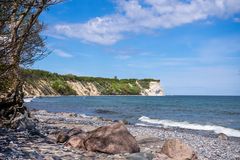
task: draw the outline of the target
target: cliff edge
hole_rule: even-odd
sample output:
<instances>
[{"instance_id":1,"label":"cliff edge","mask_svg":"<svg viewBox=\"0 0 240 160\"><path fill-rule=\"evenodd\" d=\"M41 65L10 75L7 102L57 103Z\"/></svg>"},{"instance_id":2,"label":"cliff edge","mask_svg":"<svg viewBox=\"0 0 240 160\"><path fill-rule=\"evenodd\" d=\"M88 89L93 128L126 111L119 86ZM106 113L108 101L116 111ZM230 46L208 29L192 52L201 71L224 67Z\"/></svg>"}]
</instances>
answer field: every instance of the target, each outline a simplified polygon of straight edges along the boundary
<instances>
[{"instance_id":1,"label":"cliff edge","mask_svg":"<svg viewBox=\"0 0 240 160\"><path fill-rule=\"evenodd\" d=\"M25 96L48 96L71 95L88 96L111 95L132 95L155 96L163 96L164 92L160 84L160 80L148 79L123 79L111 78L89 77L81 77L73 75L62 75L45 71L39 70L31 70L23 70L25 81L23 88Z\"/></svg>"},{"instance_id":2,"label":"cliff edge","mask_svg":"<svg viewBox=\"0 0 240 160\"><path fill-rule=\"evenodd\" d=\"M149 83L149 88L147 89L143 89L141 93L141 95L148 96L164 96L164 91L160 83L160 81L158 82L152 81L150 82Z\"/></svg>"}]
</instances>

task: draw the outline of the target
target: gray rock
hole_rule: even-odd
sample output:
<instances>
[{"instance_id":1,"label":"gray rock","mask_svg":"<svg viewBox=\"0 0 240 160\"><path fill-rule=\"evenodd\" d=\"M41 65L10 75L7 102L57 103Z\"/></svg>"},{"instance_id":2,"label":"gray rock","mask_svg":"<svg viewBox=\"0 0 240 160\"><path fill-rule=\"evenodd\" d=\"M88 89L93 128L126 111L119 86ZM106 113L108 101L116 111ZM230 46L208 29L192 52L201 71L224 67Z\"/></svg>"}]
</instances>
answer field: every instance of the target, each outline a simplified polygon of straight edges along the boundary
<instances>
[{"instance_id":1,"label":"gray rock","mask_svg":"<svg viewBox=\"0 0 240 160\"><path fill-rule=\"evenodd\" d=\"M84 133L84 131L80 128L74 128L70 130L67 132L67 133L69 137L77 135Z\"/></svg>"},{"instance_id":2,"label":"gray rock","mask_svg":"<svg viewBox=\"0 0 240 160\"><path fill-rule=\"evenodd\" d=\"M89 157L95 157L96 155L96 153L94 152L88 152L84 153L84 156Z\"/></svg>"},{"instance_id":3,"label":"gray rock","mask_svg":"<svg viewBox=\"0 0 240 160\"><path fill-rule=\"evenodd\" d=\"M221 134L218 134L218 138L221 140L228 140L228 136L223 133L219 133Z\"/></svg>"},{"instance_id":4,"label":"gray rock","mask_svg":"<svg viewBox=\"0 0 240 160\"><path fill-rule=\"evenodd\" d=\"M57 137L56 139L57 143L64 143L65 142L70 138L67 133L61 132L60 132Z\"/></svg>"},{"instance_id":5,"label":"gray rock","mask_svg":"<svg viewBox=\"0 0 240 160\"><path fill-rule=\"evenodd\" d=\"M174 159L183 160L189 159L190 160L196 160L198 159L196 154L191 147L184 143L182 140L178 139L167 139L164 144L162 148L161 153L163 153L167 155L169 157Z\"/></svg>"},{"instance_id":6,"label":"gray rock","mask_svg":"<svg viewBox=\"0 0 240 160\"><path fill-rule=\"evenodd\" d=\"M135 153L131 154L126 157L127 160L151 160L155 157L154 156L152 153L148 153L138 152L140 153Z\"/></svg>"},{"instance_id":7,"label":"gray rock","mask_svg":"<svg viewBox=\"0 0 240 160\"><path fill-rule=\"evenodd\" d=\"M65 131L65 130L62 131L58 134L56 139L57 143L63 143L70 139L72 136L79 135L85 132L79 128L73 128L73 129Z\"/></svg>"},{"instance_id":8,"label":"gray rock","mask_svg":"<svg viewBox=\"0 0 240 160\"><path fill-rule=\"evenodd\" d=\"M119 122L125 124L125 125L129 125L130 124L127 120L123 119L124 120L120 120Z\"/></svg>"}]
</instances>

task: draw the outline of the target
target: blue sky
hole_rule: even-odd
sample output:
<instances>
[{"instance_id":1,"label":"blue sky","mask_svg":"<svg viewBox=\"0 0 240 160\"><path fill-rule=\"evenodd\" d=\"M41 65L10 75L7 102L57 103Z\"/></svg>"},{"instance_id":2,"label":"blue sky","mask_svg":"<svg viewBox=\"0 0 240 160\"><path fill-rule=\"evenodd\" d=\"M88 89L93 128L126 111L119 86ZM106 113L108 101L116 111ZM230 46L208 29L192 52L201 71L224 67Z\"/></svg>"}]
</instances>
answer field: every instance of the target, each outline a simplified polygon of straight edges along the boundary
<instances>
[{"instance_id":1,"label":"blue sky","mask_svg":"<svg viewBox=\"0 0 240 160\"><path fill-rule=\"evenodd\" d=\"M43 36L47 36L46 46L53 52L48 57L34 64L33 68L42 69L63 74L71 73L82 76L112 77L116 76L120 78L151 78L160 79L167 95L240 95L240 0L211 0L207 1L203 0L100 0L93 1L87 0L66 0L65 2L52 7L47 11L41 15L41 20L47 25L47 29L43 32Z\"/></svg>"}]
</instances>

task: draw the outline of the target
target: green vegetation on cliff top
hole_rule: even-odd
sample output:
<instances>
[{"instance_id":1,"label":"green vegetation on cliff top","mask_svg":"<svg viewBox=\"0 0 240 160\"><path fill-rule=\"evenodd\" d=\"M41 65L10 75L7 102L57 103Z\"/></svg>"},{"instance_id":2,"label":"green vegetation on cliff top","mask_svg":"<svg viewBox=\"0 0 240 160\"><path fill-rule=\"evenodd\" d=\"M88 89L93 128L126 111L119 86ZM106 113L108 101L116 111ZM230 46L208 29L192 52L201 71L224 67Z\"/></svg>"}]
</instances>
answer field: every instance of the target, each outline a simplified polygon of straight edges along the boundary
<instances>
[{"instance_id":1,"label":"green vegetation on cliff top","mask_svg":"<svg viewBox=\"0 0 240 160\"><path fill-rule=\"evenodd\" d=\"M38 81L40 80L44 80L50 83L51 87L58 93L62 95L76 95L76 91L69 86L67 82L67 81L76 82L80 82L83 84L89 83L89 82L95 85L98 90L101 94L102 95L139 95L141 92L141 87L145 89L149 89L149 83L152 81L158 81L160 80L150 79L122 79L112 78L90 77L82 77L70 74L65 75L61 75L56 73L52 73L47 71L40 70L24 69L23 72L24 77L26 82L33 85ZM140 86L135 82L137 81L140 85Z\"/></svg>"}]
</instances>

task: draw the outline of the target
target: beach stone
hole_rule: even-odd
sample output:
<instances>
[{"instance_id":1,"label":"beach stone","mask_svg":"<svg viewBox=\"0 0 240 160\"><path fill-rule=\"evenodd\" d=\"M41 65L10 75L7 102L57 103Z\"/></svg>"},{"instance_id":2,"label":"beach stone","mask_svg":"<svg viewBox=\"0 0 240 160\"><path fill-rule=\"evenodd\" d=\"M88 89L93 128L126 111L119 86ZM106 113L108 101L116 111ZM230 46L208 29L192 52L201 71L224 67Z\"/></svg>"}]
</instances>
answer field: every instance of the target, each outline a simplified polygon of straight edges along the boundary
<instances>
[{"instance_id":1,"label":"beach stone","mask_svg":"<svg viewBox=\"0 0 240 160\"><path fill-rule=\"evenodd\" d=\"M155 160L173 160L167 156L167 155L159 153L156 153L155 156L156 157L152 159Z\"/></svg>"},{"instance_id":2,"label":"beach stone","mask_svg":"<svg viewBox=\"0 0 240 160\"><path fill-rule=\"evenodd\" d=\"M148 153L138 152L140 153L135 153L131 154L126 157L127 160L151 160L155 157L154 156L152 153Z\"/></svg>"},{"instance_id":3,"label":"beach stone","mask_svg":"<svg viewBox=\"0 0 240 160\"><path fill-rule=\"evenodd\" d=\"M123 119L124 120L115 120L112 122L117 122L122 123L126 125L130 125L130 124L127 120Z\"/></svg>"},{"instance_id":4,"label":"beach stone","mask_svg":"<svg viewBox=\"0 0 240 160\"><path fill-rule=\"evenodd\" d=\"M222 133L218 134L218 139L223 140L228 140L228 136L226 134Z\"/></svg>"},{"instance_id":5,"label":"beach stone","mask_svg":"<svg viewBox=\"0 0 240 160\"><path fill-rule=\"evenodd\" d=\"M67 133L69 137L80 134L84 133L84 131L80 128L72 128L72 129L67 132Z\"/></svg>"},{"instance_id":6,"label":"beach stone","mask_svg":"<svg viewBox=\"0 0 240 160\"><path fill-rule=\"evenodd\" d=\"M69 117L76 117L79 116L75 113L71 113L70 112Z\"/></svg>"},{"instance_id":7,"label":"beach stone","mask_svg":"<svg viewBox=\"0 0 240 160\"><path fill-rule=\"evenodd\" d=\"M57 137L56 139L57 143L62 143L66 142L69 138L68 134L65 132L60 132Z\"/></svg>"},{"instance_id":8,"label":"beach stone","mask_svg":"<svg viewBox=\"0 0 240 160\"><path fill-rule=\"evenodd\" d=\"M84 148L84 140L85 136L80 137L82 136L72 136L66 143L65 145L68 146L75 148Z\"/></svg>"},{"instance_id":9,"label":"beach stone","mask_svg":"<svg viewBox=\"0 0 240 160\"><path fill-rule=\"evenodd\" d=\"M105 118L101 117L97 117L99 118L99 120L108 122L112 122L112 120L110 119Z\"/></svg>"},{"instance_id":10,"label":"beach stone","mask_svg":"<svg viewBox=\"0 0 240 160\"><path fill-rule=\"evenodd\" d=\"M46 120L46 123L49 124L54 124L58 123L58 121L54 119L50 118Z\"/></svg>"},{"instance_id":11,"label":"beach stone","mask_svg":"<svg viewBox=\"0 0 240 160\"><path fill-rule=\"evenodd\" d=\"M175 160L197 160L197 158L196 154L188 145L184 143L179 139L167 139L163 145L161 152L162 153L166 154L169 157Z\"/></svg>"},{"instance_id":12,"label":"beach stone","mask_svg":"<svg viewBox=\"0 0 240 160\"><path fill-rule=\"evenodd\" d=\"M125 125L129 125L130 124L127 120L123 119L124 120L120 120L119 122L125 124Z\"/></svg>"},{"instance_id":13,"label":"beach stone","mask_svg":"<svg viewBox=\"0 0 240 160\"><path fill-rule=\"evenodd\" d=\"M135 138L131 135L125 126L121 123L114 123L114 124L107 126L100 127L94 130L87 133L87 137L84 143L86 149L90 151L96 151L110 154L125 153L127 152L130 153L140 152L140 149Z\"/></svg>"},{"instance_id":14,"label":"beach stone","mask_svg":"<svg viewBox=\"0 0 240 160\"><path fill-rule=\"evenodd\" d=\"M87 152L83 154L84 156L89 157L95 157L96 155L96 153L94 152Z\"/></svg>"},{"instance_id":15,"label":"beach stone","mask_svg":"<svg viewBox=\"0 0 240 160\"><path fill-rule=\"evenodd\" d=\"M84 131L79 128L75 128L65 131L58 132L60 133L58 134L56 139L57 143L63 143L67 141L70 137L80 134L84 133Z\"/></svg>"}]
</instances>

